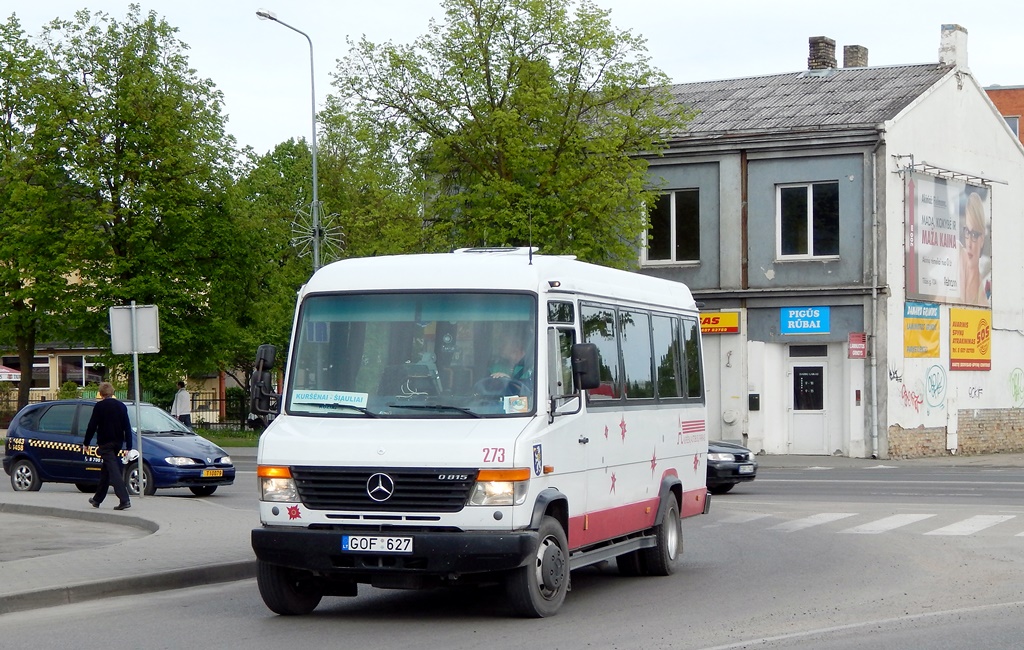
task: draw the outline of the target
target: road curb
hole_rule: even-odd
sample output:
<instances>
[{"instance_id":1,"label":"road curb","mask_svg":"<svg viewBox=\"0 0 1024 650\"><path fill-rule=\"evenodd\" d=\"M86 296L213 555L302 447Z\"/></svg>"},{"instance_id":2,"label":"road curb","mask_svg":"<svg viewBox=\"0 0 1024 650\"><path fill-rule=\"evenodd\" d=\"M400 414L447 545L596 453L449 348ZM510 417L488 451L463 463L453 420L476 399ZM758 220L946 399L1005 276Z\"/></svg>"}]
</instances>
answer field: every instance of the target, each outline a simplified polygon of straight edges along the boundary
<instances>
[{"instance_id":1,"label":"road curb","mask_svg":"<svg viewBox=\"0 0 1024 650\"><path fill-rule=\"evenodd\" d=\"M154 533L160 530L160 525L156 522L136 516L109 512L103 512L90 506L86 509L76 510L46 506L40 506L0 502L0 513L19 514L37 516L44 516L85 521L110 523L142 529L150 533Z\"/></svg>"},{"instance_id":2,"label":"road curb","mask_svg":"<svg viewBox=\"0 0 1024 650\"><path fill-rule=\"evenodd\" d=\"M29 610L84 602L97 599L154 592L249 579L256 576L256 560L249 560L169 571L145 575L133 576L19 593L0 597L0 615Z\"/></svg>"}]
</instances>

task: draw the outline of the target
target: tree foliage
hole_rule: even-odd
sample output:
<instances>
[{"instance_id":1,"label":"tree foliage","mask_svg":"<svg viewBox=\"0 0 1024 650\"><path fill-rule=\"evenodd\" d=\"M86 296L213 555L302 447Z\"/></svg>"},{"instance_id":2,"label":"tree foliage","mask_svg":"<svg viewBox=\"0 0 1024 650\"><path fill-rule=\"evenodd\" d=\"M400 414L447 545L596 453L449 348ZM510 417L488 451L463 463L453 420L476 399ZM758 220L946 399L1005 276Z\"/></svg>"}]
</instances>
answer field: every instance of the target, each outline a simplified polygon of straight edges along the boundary
<instances>
[{"instance_id":1,"label":"tree foliage","mask_svg":"<svg viewBox=\"0 0 1024 650\"><path fill-rule=\"evenodd\" d=\"M160 308L161 354L140 357L142 375L156 385L190 374L214 373L223 360L220 345L239 326L225 304L236 295L237 265L245 258L244 239L238 236L239 220L227 215L228 189L232 182L233 139L225 134L220 92L188 66L187 49L167 22L131 4L125 19L80 10L71 20L54 20L37 39L28 39L14 16L0 27L0 224L5 235L0 241L0 291L4 305L0 322L0 344L17 348L22 368L31 368L37 341L105 348L109 341L108 310L110 306L155 304ZM126 372L131 359L111 357L101 360L116 371ZM26 403L32 373L23 372L19 403Z\"/></svg>"},{"instance_id":2,"label":"tree foliage","mask_svg":"<svg viewBox=\"0 0 1024 650\"><path fill-rule=\"evenodd\" d=\"M322 118L324 135L318 158L321 177L321 195L325 197L325 206L329 222L343 227L343 248L345 257L358 257L419 252L426 247L420 209L420 185L410 173L410 161L397 157L402 151L393 145L400 134L393 124L362 119L349 113L337 98L329 97Z\"/></svg>"},{"instance_id":3,"label":"tree foliage","mask_svg":"<svg viewBox=\"0 0 1024 650\"><path fill-rule=\"evenodd\" d=\"M69 296L83 296L68 280L76 273L79 261L91 252L89 231L80 200L86 189L68 176L61 163L61 142L52 138L61 121L56 108L64 97L64 88L54 82L54 69L40 48L31 44L13 15L6 23L0 24L0 68L3 72L0 87L0 233L0 344L16 350L21 368L31 368L37 340L41 337L62 336L65 317L71 307ZM27 404L32 372L23 372L19 386L18 404Z\"/></svg>"},{"instance_id":4,"label":"tree foliage","mask_svg":"<svg viewBox=\"0 0 1024 650\"><path fill-rule=\"evenodd\" d=\"M290 140L276 146L273 151L261 156L247 149L245 166L229 195L228 212L237 224L233 231L242 254L223 286L231 291L218 303L222 321L228 325L224 336L219 342L219 366L233 376L240 385L247 387L258 345L271 342L281 349L286 349L298 289L311 274L311 258L299 256L299 249L291 245L293 223L298 209L308 209L310 199L311 152L304 142Z\"/></svg>"},{"instance_id":5,"label":"tree foliage","mask_svg":"<svg viewBox=\"0 0 1024 650\"><path fill-rule=\"evenodd\" d=\"M87 190L82 204L93 240L91 255L75 261L86 300L75 300L66 316L67 331L80 333L78 340L102 340L106 327L106 307L131 303L159 305L162 354L145 358L143 367L157 377L169 378L188 370L199 372L216 370L210 362L218 327L211 307L223 258L231 259L235 237L223 219L232 140L225 135L220 93L209 80L198 79L185 57L186 45L177 39L176 30L152 12L144 16L134 4L122 22L101 13L77 12L73 20L57 20L46 27L41 40L54 67L54 82L61 88L50 138L62 144L60 164L74 184Z\"/></svg>"},{"instance_id":6,"label":"tree foliage","mask_svg":"<svg viewBox=\"0 0 1024 650\"><path fill-rule=\"evenodd\" d=\"M612 28L606 12L587 0L444 0L445 22L431 21L428 32L411 45L375 44L364 38L354 45L333 76L339 97L346 98L356 118L367 123L394 125L396 158L412 161L410 186L418 176L428 183L423 212L432 237L450 246L539 244L548 253L573 253L584 259L619 266L631 265L647 217L641 206L651 198L643 156L661 150L662 135L682 128L689 116L668 97L666 76L651 66L643 38Z\"/></svg>"}]
</instances>

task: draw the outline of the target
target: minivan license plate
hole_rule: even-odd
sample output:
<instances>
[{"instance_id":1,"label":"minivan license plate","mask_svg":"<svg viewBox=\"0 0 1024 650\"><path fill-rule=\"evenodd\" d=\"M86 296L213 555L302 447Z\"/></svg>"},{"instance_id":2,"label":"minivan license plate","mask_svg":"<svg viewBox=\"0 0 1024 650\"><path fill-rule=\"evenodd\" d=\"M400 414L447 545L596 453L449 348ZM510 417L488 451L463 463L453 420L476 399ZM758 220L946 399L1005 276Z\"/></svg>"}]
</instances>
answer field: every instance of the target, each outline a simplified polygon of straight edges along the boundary
<instances>
[{"instance_id":1,"label":"minivan license plate","mask_svg":"<svg viewBox=\"0 0 1024 650\"><path fill-rule=\"evenodd\" d=\"M341 550L345 552L405 553L413 553L413 537L366 536L342 535Z\"/></svg>"}]
</instances>

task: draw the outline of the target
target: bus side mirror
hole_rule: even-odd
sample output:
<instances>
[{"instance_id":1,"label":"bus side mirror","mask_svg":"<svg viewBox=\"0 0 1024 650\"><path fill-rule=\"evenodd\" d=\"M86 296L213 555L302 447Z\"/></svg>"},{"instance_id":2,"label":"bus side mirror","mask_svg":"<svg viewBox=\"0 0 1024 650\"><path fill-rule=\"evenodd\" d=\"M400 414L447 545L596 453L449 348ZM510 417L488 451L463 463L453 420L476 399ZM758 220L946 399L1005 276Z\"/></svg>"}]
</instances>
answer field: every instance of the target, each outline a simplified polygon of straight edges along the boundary
<instances>
[{"instance_id":1,"label":"bus side mirror","mask_svg":"<svg viewBox=\"0 0 1024 650\"><path fill-rule=\"evenodd\" d=\"M262 371L270 370L274 367L276 355L276 346L269 344L263 344L258 346L255 367L257 372Z\"/></svg>"},{"instance_id":2,"label":"bus side mirror","mask_svg":"<svg viewBox=\"0 0 1024 650\"><path fill-rule=\"evenodd\" d=\"M579 389L593 389L600 386L600 359L597 346L592 343L577 343L572 346L571 360L574 375Z\"/></svg>"},{"instance_id":3,"label":"bus side mirror","mask_svg":"<svg viewBox=\"0 0 1024 650\"><path fill-rule=\"evenodd\" d=\"M279 412L279 396L274 392L272 384L272 376L270 371L273 367L276 354L276 347L269 344L259 345L254 371L250 381L250 409L253 414L263 415Z\"/></svg>"}]
</instances>

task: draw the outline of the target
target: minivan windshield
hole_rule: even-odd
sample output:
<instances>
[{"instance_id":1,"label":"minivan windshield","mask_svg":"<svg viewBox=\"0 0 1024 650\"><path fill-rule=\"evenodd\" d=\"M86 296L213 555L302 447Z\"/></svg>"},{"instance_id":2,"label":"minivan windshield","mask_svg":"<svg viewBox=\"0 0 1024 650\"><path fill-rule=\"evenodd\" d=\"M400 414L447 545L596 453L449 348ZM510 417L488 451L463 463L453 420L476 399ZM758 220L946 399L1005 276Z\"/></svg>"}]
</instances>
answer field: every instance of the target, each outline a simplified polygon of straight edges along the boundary
<instances>
[{"instance_id":1,"label":"minivan windshield","mask_svg":"<svg viewBox=\"0 0 1024 650\"><path fill-rule=\"evenodd\" d=\"M349 417L456 418L522 415L532 413L537 405L535 388L537 300L535 294L465 292L394 292L310 296L301 304L287 395L288 414Z\"/></svg>"},{"instance_id":2,"label":"minivan windshield","mask_svg":"<svg viewBox=\"0 0 1024 650\"><path fill-rule=\"evenodd\" d=\"M151 404L139 404L139 414L141 418L143 433L171 433L185 435L194 434L191 430L179 421L169 415L161 409ZM136 405L129 401L126 405L133 431L137 431L136 418Z\"/></svg>"}]
</instances>

